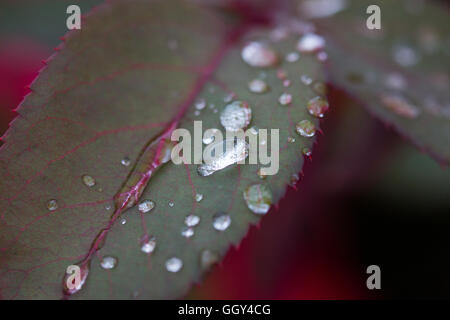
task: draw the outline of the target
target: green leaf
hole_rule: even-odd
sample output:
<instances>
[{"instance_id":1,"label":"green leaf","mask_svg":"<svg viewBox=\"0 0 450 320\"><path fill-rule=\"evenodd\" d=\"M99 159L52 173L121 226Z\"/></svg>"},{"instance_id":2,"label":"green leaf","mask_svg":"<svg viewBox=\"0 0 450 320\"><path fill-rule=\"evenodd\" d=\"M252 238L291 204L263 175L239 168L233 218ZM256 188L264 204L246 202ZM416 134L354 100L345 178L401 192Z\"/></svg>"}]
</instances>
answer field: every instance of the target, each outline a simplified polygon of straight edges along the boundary
<instances>
[{"instance_id":1,"label":"green leaf","mask_svg":"<svg viewBox=\"0 0 450 320\"><path fill-rule=\"evenodd\" d=\"M448 37L448 10L430 1L335 1L327 2L328 7L335 3L347 3L343 10L332 16L315 19L318 31L326 37L329 60L328 66L332 83L346 90L366 106L371 113L393 127L405 137L443 163L450 164L450 101L449 97L450 43ZM381 30L369 30L366 25L366 20L370 15L365 12L369 5L378 5L381 10Z\"/></svg>"},{"instance_id":2,"label":"green leaf","mask_svg":"<svg viewBox=\"0 0 450 320\"><path fill-rule=\"evenodd\" d=\"M63 297L63 278L69 264L90 265L88 277L82 289L70 297L79 299L96 298L169 298L182 296L194 282L198 282L206 269L201 260L202 252L209 249L213 256L222 257L231 245L237 245L248 230L260 217L248 209L243 196L244 191L253 184L261 184L271 192L273 204L277 203L304 163L302 148L311 148L315 138L300 137L295 132L296 122L306 119L318 126L320 122L306 111L307 102L318 95L313 88L302 83L299 75L306 74L319 83L323 80L320 64L313 55L304 55L296 62L285 62L284 55L295 50L296 36L272 43L263 27L250 30L246 21L229 14L183 2L165 1L113 1L94 10L83 22L82 30L69 33L60 51L49 60L18 110L19 114L4 137L5 143L0 150L0 260L0 294L2 298L39 298L54 299ZM218 117L226 104L223 99L233 92L236 100L246 101L253 111L250 126L280 130L280 169L278 174L262 180L257 174L259 165L234 165L205 177L197 175L197 165L178 165L168 162L153 174L140 199L152 200L157 205L149 213L141 214L136 206L125 210L113 206L129 205L118 192L128 190L141 177L138 173L160 158L153 153L165 142L174 125L193 131L193 120L203 120L203 129L222 128ZM241 49L250 40L267 40L280 57L279 66L262 69L248 66L241 58ZM193 237L187 239L181 235L185 218L190 213L201 218ZM213 216L223 211L231 217L231 226L221 233L212 227ZM249 81L262 76L271 89L263 94L250 93L247 86ZM183 268L177 273L167 272L165 262L174 255L183 261ZM152 236L156 238L156 249L150 255L141 251L142 241ZM106 271L99 266L104 256L112 256L118 259L115 268ZM282 107L277 100L284 91L292 94L292 104ZM197 116L194 105L197 99L205 99L208 105ZM284 88L279 67L286 72L291 85ZM127 156L132 161L128 167L120 164ZM200 202L195 201L196 193L204 195ZM95 179L95 186L86 179L86 175ZM289 137L295 137L295 142L287 142Z\"/></svg>"}]
</instances>

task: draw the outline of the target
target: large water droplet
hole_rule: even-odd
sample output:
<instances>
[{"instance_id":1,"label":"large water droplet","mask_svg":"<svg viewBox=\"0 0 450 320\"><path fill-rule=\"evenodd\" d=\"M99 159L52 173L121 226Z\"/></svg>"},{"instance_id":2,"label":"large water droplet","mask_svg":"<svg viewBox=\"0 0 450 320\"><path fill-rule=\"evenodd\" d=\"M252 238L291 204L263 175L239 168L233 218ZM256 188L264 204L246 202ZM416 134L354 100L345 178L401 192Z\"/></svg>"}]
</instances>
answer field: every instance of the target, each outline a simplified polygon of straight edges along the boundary
<instances>
[{"instance_id":1,"label":"large water droplet","mask_svg":"<svg viewBox=\"0 0 450 320\"><path fill-rule=\"evenodd\" d=\"M248 85L249 92L250 91L254 93L264 93L268 91L269 89L269 87L265 81L259 79L255 79L251 81L250 81Z\"/></svg>"},{"instance_id":2,"label":"large water droplet","mask_svg":"<svg viewBox=\"0 0 450 320\"><path fill-rule=\"evenodd\" d=\"M282 94L281 94L278 100L281 105L287 105L291 103L292 101L292 95L288 93L284 93Z\"/></svg>"},{"instance_id":3,"label":"large water droplet","mask_svg":"<svg viewBox=\"0 0 450 320\"><path fill-rule=\"evenodd\" d=\"M262 215L268 212L272 203L272 194L270 190L266 185L256 184L249 187L244 191L243 195L245 200L248 207L253 213Z\"/></svg>"},{"instance_id":4,"label":"large water droplet","mask_svg":"<svg viewBox=\"0 0 450 320\"><path fill-rule=\"evenodd\" d=\"M105 256L101 261L100 266L104 269L112 269L116 267L118 259L112 256Z\"/></svg>"},{"instance_id":5,"label":"large water droplet","mask_svg":"<svg viewBox=\"0 0 450 320\"><path fill-rule=\"evenodd\" d=\"M204 270L208 270L209 269L215 264L219 261L219 255L211 250L206 249L201 252L200 260L201 264L201 265Z\"/></svg>"},{"instance_id":6,"label":"large water droplet","mask_svg":"<svg viewBox=\"0 0 450 320\"><path fill-rule=\"evenodd\" d=\"M190 238L190 237L194 236L194 229L190 227L184 227L181 232L181 235L186 238Z\"/></svg>"},{"instance_id":7,"label":"large water droplet","mask_svg":"<svg viewBox=\"0 0 450 320\"><path fill-rule=\"evenodd\" d=\"M236 101L232 103L227 105L222 112L220 116L220 121L223 127L228 131L235 132L246 127L250 123L252 114L252 110L251 109L246 102Z\"/></svg>"},{"instance_id":8,"label":"large water droplet","mask_svg":"<svg viewBox=\"0 0 450 320\"><path fill-rule=\"evenodd\" d=\"M179 272L183 266L183 264L182 260L176 257L171 257L173 258L168 259L165 264L167 271L174 273Z\"/></svg>"},{"instance_id":9,"label":"large water droplet","mask_svg":"<svg viewBox=\"0 0 450 320\"><path fill-rule=\"evenodd\" d=\"M213 228L219 231L224 231L230 226L231 222L231 217L228 215L224 213L218 213L214 215L213 220Z\"/></svg>"},{"instance_id":10,"label":"large water droplet","mask_svg":"<svg viewBox=\"0 0 450 320\"><path fill-rule=\"evenodd\" d=\"M156 239L155 237L151 237L151 238L144 242L141 247L141 251L148 254L152 253L155 249L156 245Z\"/></svg>"},{"instance_id":11,"label":"large water droplet","mask_svg":"<svg viewBox=\"0 0 450 320\"><path fill-rule=\"evenodd\" d=\"M276 52L270 47L266 44L261 42L250 42L242 49L241 54L242 59L249 65L253 67L270 67L275 65L278 61L278 56Z\"/></svg>"},{"instance_id":12,"label":"large water droplet","mask_svg":"<svg viewBox=\"0 0 450 320\"><path fill-rule=\"evenodd\" d=\"M312 115L319 118L323 118L325 113L328 111L329 107L328 101L318 96L308 101L307 107L308 111L311 115Z\"/></svg>"},{"instance_id":13,"label":"large water droplet","mask_svg":"<svg viewBox=\"0 0 450 320\"><path fill-rule=\"evenodd\" d=\"M85 185L89 187L93 187L96 183L95 179L92 176L88 175L83 175L82 177L82 181Z\"/></svg>"},{"instance_id":14,"label":"large water droplet","mask_svg":"<svg viewBox=\"0 0 450 320\"><path fill-rule=\"evenodd\" d=\"M402 96L395 94L383 94L379 97L384 106L391 110L397 114L403 117L411 119L416 118L420 114L420 110L416 106L412 104Z\"/></svg>"},{"instance_id":15,"label":"large water droplet","mask_svg":"<svg viewBox=\"0 0 450 320\"><path fill-rule=\"evenodd\" d=\"M315 52L320 50L324 48L325 44L325 39L322 37L316 34L312 33L307 33L302 36L299 40L297 44L297 49L301 52Z\"/></svg>"},{"instance_id":16,"label":"large water droplet","mask_svg":"<svg viewBox=\"0 0 450 320\"><path fill-rule=\"evenodd\" d=\"M143 200L138 206L138 210L142 213L147 213L151 211L155 206L155 205L154 201L150 200Z\"/></svg>"},{"instance_id":17,"label":"large water droplet","mask_svg":"<svg viewBox=\"0 0 450 320\"><path fill-rule=\"evenodd\" d=\"M55 211L58 207L57 201L54 199L52 199L47 202L47 207L49 211Z\"/></svg>"},{"instance_id":18,"label":"large water droplet","mask_svg":"<svg viewBox=\"0 0 450 320\"><path fill-rule=\"evenodd\" d=\"M215 150L216 146L220 148L219 144L222 144L222 153L214 155L209 162L198 166L197 171L200 176L207 176L212 174L229 166L241 161L245 160L248 156L248 145L244 139L239 139L234 140L230 139L222 141L216 142L207 147Z\"/></svg>"},{"instance_id":19,"label":"large water droplet","mask_svg":"<svg viewBox=\"0 0 450 320\"><path fill-rule=\"evenodd\" d=\"M316 130L315 126L311 121L307 120L303 120L299 122L298 122L296 126L296 131L300 136L307 137L313 137L315 134Z\"/></svg>"}]
</instances>

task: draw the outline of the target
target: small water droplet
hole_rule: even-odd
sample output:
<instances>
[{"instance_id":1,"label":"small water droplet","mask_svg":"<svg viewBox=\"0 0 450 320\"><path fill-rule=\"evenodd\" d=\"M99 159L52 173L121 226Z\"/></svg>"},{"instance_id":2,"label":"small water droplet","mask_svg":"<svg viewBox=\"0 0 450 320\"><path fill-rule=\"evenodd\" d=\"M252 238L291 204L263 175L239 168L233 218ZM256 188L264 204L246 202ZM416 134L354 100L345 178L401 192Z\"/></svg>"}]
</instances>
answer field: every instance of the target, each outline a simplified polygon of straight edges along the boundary
<instances>
[{"instance_id":1,"label":"small water droplet","mask_svg":"<svg viewBox=\"0 0 450 320\"><path fill-rule=\"evenodd\" d=\"M47 207L49 211L55 211L58 207L57 201L54 199L52 199L47 202Z\"/></svg>"},{"instance_id":2,"label":"small water droplet","mask_svg":"<svg viewBox=\"0 0 450 320\"><path fill-rule=\"evenodd\" d=\"M277 26L276 28L272 29L269 36L272 41L277 42L287 38L289 35L289 30L287 27L283 26Z\"/></svg>"},{"instance_id":3,"label":"small water droplet","mask_svg":"<svg viewBox=\"0 0 450 320\"><path fill-rule=\"evenodd\" d=\"M265 81L258 79L254 79L248 83L248 90L254 93L264 93L268 91L269 90L269 86L267 85Z\"/></svg>"},{"instance_id":4,"label":"small water droplet","mask_svg":"<svg viewBox=\"0 0 450 320\"><path fill-rule=\"evenodd\" d=\"M235 101L226 106L222 112L220 116L220 121L223 127L228 131L235 132L248 126L251 121L252 114L252 110L246 102Z\"/></svg>"},{"instance_id":5,"label":"small water droplet","mask_svg":"<svg viewBox=\"0 0 450 320\"><path fill-rule=\"evenodd\" d=\"M156 245L156 239L155 237L151 237L151 238L144 242L141 247L141 251L148 254L152 253L155 249Z\"/></svg>"},{"instance_id":6,"label":"small water droplet","mask_svg":"<svg viewBox=\"0 0 450 320\"><path fill-rule=\"evenodd\" d=\"M142 213L147 213L151 211L155 206L155 205L154 201L150 200L143 200L138 206L138 210Z\"/></svg>"},{"instance_id":7,"label":"small water droplet","mask_svg":"<svg viewBox=\"0 0 450 320\"><path fill-rule=\"evenodd\" d=\"M112 205L110 204L106 204L105 207L105 209L109 211L112 207Z\"/></svg>"},{"instance_id":8,"label":"small water droplet","mask_svg":"<svg viewBox=\"0 0 450 320\"><path fill-rule=\"evenodd\" d=\"M306 147L305 147L303 148L302 149L302 154L308 157L310 157L312 154L312 152L310 148Z\"/></svg>"},{"instance_id":9,"label":"small water droplet","mask_svg":"<svg viewBox=\"0 0 450 320\"><path fill-rule=\"evenodd\" d=\"M206 249L202 251L200 258L201 265L204 270L208 270L209 269L215 264L219 261L219 255L211 250Z\"/></svg>"},{"instance_id":10,"label":"small water droplet","mask_svg":"<svg viewBox=\"0 0 450 320\"><path fill-rule=\"evenodd\" d=\"M411 119L416 118L420 114L420 110L416 106L412 104L408 101L402 96L395 94L382 94L380 97L381 102L389 109L401 116L407 118Z\"/></svg>"},{"instance_id":11,"label":"small water droplet","mask_svg":"<svg viewBox=\"0 0 450 320\"><path fill-rule=\"evenodd\" d=\"M131 164L131 160L127 157L124 157L121 161L121 163L122 165L127 167L128 166Z\"/></svg>"},{"instance_id":12,"label":"small water droplet","mask_svg":"<svg viewBox=\"0 0 450 320\"><path fill-rule=\"evenodd\" d=\"M313 137L315 134L316 130L315 126L311 121L307 120L303 120L299 122L298 122L296 126L296 131L300 136L307 137Z\"/></svg>"},{"instance_id":13,"label":"small water droplet","mask_svg":"<svg viewBox=\"0 0 450 320\"><path fill-rule=\"evenodd\" d=\"M194 113L195 116L198 116L202 113L198 110L195 110Z\"/></svg>"},{"instance_id":14,"label":"small water droplet","mask_svg":"<svg viewBox=\"0 0 450 320\"><path fill-rule=\"evenodd\" d=\"M105 256L101 261L100 265L102 268L107 270L115 268L117 264L117 258L116 258L112 256Z\"/></svg>"},{"instance_id":15,"label":"small water droplet","mask_svg":"<svg viewBox=\"0 0 450 320\"><path fill-rule=\"evenodd\" d=\"M287 79L283 81L283 86L285 87L289 87L291 84L291 80Z\"/></svg>"},{"instance_id":16,"label":"small water droplet","mask_svg":"<svg viewBox=\"0 0 450 320\"><path fill-rule=\"evenodd\" d=\"M95 179L91 176L87 175L83 175L82 177L82 181L85 185L89 187L93 187L96 183Z\"/></svg>"},{"instance_id":17,"label":"small water droplet","mask_svg":"<svg viewBox=\"0 0 450 320\"><path fill-rule=\"evenodd\" d=\"M173 201L169 201L168 204L169 207L174 207L174 202Z\"/></svg>"},{"instance_id":18,"label":"small water droplet","mask_svg":"<svg viewBox=\"0 0 450 320\"><path fill-rule=\"evenodd\" d=\"M200 217L199 217L195 215L189 214L185 219L185 224L189 227L193 227L197 225L200 221Z\"/></svg>"},{"instance_id":19,"label":"small water droplet","mask_svg":"<svg viewBox=\"0 0 450 320\"><path fill-rule=\"evenodd\" d=\"M269 210L272 203L272 194L266 185L256 184L252 185L245 190L243 194L245 202L246 202L247 206L253 213L262 215L266 214Z\"/></svg>"},{"instance_id":20,"label":"small water droplet","mask_svg":"<svg viewBox=\"0 0 450 320\"><path fill-rule=\"evenodd\" d=\"M322 37L316 34L312 33L305 33L299 40L297 44L297 49L301 52L315 52L320 50L324 48L325 44L325 39Z\"/></svg>"},{"instance_id":21,"label":"small water droplet","mask_svg":"<svg viewBox=\"0 0 450 320\"><path fill-rule=\"evenodd\" d=\"M323 118L325 113L328 111L329 107L328 101L318 96L314 98L313 98L308 102L307 107L309 113L314 116L318 118Z\"/></svg>"},{"instance_id":22,"label":"small water droplet","mask_svg":"<svg viewBox=\"0 0 450 320\"><path fill-rule=\"evenodd\" d=\"M318 52L316 56L319 61L321 62L325 62L328 58L328 54L324 51L319 51L321 52Z\"/></svg>"},{"instance_id":23,"label":"small water droplet","mask_svg":"<svg viewBox=\"0 0 450 320\"><path fill-rule=\"evenodd\" d=\"M418 53L412 48L406 45L397 45L393 47L393 58L396 63L404 67L409 67L414 65L418 63L419 59L420 59Z\"/></svg>"},{"instance_id":24,"label":"small water droplet","mask_svg":"<svg viewBox=\"0 0 450 320\"><path fill-rule=\"evenodd\" d=\"M313 81L313 79L306 75L302 75L301 78L302 83L304 83L306 85L310 85Z\"/></svg>"},{"instance_id":25,"label":"small water droplet","mask_svg":"<svg viewBox=\"0 0 450 320\"><path fill-rule=\"evenodd\" d=\"M296 141L295 138L294 138L290 136L287 138L287 141L290 143L294 143Z\"/></svg>"},{"instance_id":26,"label":"small water droplet","mask_svg":"<svg viewBox=\"0 0 450 320\"><path fill-rule=\"evenodd\" d=\"M206 106L206 100L204 99L199 99L194 103L195 107L197 110L201 110L205 108Z\"/></svg>"},{"instance_id":27,"label":"small water droplet","mask_svg":"<svg viewBox=\"0 0 450 320\"><path fill-rule=\"evenodd\" d=\"M257 175L258 175L260 179L266 179L267 175L266 175L262 173L262 169L260 167L257 171Z\"/></svg>"},{"instance_id":28,"label":"small water droplet","mask_svg":"<svg viewBox=\"0 0 450 320\"><path fill-rule=\"evenodd\" d=\"M234 99L235 95L234 93L229 93L223 98L225 99L223 99L225 103L229 103L230 102Z\"/></svg>"},{"instance_id":29,"label":"small water droplet","mask_svg":"<svg viewBox=\"0 0 450 320\"><path fill-rule=\"evenodd\" d=\"M385 83L387 88L395 90L402 90L406 89L407 85L406 79L404 78L402 74L398 73L389 73L385 78Z\"/></svg>"},{"instance_id":30,"label":"small water droplet","mask_svg":"<svg viewBox=\"0 0 450 320\"><path fill-rule=\"evenodd\" d=\"M228 215L224 213L218 213L214 215L213 220L213 228L219 231L224 231L230 226L231 222L231 217Z\"/></svg>"},{"instance_id":31,"label":"small water droplet","mask_svg":"<svg viewBox=\"0 0 450 320\"><path fill-rule=\"evenodd\" d=\"M282 69L278 69L277 72L277 77L281 80L282 80L286 79L288 75L286 71Z\"/></svg>"},{"instance_id":32,"label":"small water droplet","mask_svg":"<svg viewBox=\"0 0 450 320\"><path fill-rule=\"evenodd\" d=\"M195 198L196 202L198 202L202 201L203 198L203 194L197 193L196 192Z\"/></svg>"},{"instance_id":33,"label":"small water droplet","mask_svg":"<svg viewBox=\"0 0 450 320\"><path fill-rule=\"evenodd\" d=\"M295 62L299 60L300 56L297 52L291 52L286 55L285 60L288 62Z\"/></svg>"},{"instance_id":34,"label":"small water droplet","mask_svg":"<svg viewBox=\"0 0 450 320\"><path fill-rule=\"evenodd\" d=\"M297 185L298 180L300 180L300 176L299 178L298 174L294 173L291 177L290 182L289 184L294 187Z\"/></svg>"},{"instance_id":35,"label":"small water droplet","mask_svg":"<svg viewBox=\"0 0 450 320\"><path fill-rule=\"evenodd\" d=\"M292 101L292 95L288 93L284 93L282 94L281 94L278 100L281 105L287 105L291 103Z\"/></svg>"},{"instance_id":36,"label":"small water droplet","mask_svg":"<svg viewBox=\"0 0 450 320\"><path fill-rule=\"evenodd\" d=\"M231 139L216 142L208 146L211 150L215 150L216 148L221 147L217 144L222 144L222 153L218 154L211 158L209 162L198 166L197 171L200 176L208 176L231 165L244 160L248 157L248 145L244 139L239 139L239 138L235 140Z\"/></svg>"},{"instance_id":37,"label":"small water droplet","mask_svg":"<svg viewBox=\"0 0 450 320\"><path fill-rule=\"evenodd\" d=\"M174 273L178 272L182 269L183 265L183 264L182 260L176 257L171 257L173 258L168 259L165 264L167 271Z\"/></svg>"},{"instance_id":38,"label":"small water droplet","mask_svg":"<svg viewBox=\"0 0 450 320\"><path fill-rule=\"evenodd\" d=\"M242 49L241 54L242 59L249 65L253 67L270 67L275 65L278 61L278 56L276 52L270 47L266 43L258 42L254 41L249 43Z\"/></svg>"},{"instance_id":39,"label":"small water droplet","mask_svg":"<svg viewBox=\"0 0 450 320\"><path fill-rule=\"evenodd\" d=\"M190 237L194 236L194 229L190 227L184 227L181 232L181 235L186 238L190 238Z\"/></svg>"},{"instance_id":40,"label":"small water droplet","mask_svg":"<svg viewBox=\"0 0 450 320\"><path fill-rule=\"evenodd\" d=\"M125 225L127 221L127 220L123 218L124 219L121 219L120 223L123 225Z\"/></svg>"}]
</instances>

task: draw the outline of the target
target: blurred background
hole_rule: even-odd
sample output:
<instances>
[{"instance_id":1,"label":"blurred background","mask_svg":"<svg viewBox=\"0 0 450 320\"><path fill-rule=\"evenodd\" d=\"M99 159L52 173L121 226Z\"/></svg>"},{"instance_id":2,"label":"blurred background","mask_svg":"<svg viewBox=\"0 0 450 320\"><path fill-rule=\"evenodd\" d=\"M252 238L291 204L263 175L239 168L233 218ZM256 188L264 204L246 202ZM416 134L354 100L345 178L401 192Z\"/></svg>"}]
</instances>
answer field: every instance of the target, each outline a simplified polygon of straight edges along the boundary
<instances>
[{"instance_id":1,"label":"blurred background","mask_svg":"<svg viewBox=\"0 0 450 320\"><path fill-rule=\"evenodd\" d=\"M370 117L361 106L354 103L343 92L331 87L329 97L332 110L322 125L324 134L320 136L311 160L305 166L304 175L295 188L290 188L276 210L262 220L259 226L251 228L248 235L238 248L231 248L223 262L207 275L201 285L195 285L187 299L381 299L404 298L450 298L450 258L448 247L450 240L450 171L419 151L379 121ZM6 131L9 123L15 116L14 110L28 91L27 87L36 76L43 65L42 61L49 57L66 31L66 9L69 4L78 4L84 14L101 0L68 1L64 0L1 0L0 5L0 135ZM368 290L366 286L366 268L373 264L381 267L381 290Z\"/></svg>"}]
</instances>

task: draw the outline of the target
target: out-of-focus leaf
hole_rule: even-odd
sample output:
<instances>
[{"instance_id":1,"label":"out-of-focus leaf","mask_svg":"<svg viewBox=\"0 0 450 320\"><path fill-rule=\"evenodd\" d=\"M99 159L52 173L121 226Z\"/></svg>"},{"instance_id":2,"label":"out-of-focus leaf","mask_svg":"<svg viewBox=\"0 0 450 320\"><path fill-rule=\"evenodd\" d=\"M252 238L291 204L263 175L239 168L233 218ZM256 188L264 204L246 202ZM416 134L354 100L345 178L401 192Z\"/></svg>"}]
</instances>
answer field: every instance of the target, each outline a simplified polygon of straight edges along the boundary
<instances>
[{"instance_id":1,"label":"out-of-focus leaf","mask_svg":"<svg viewBox=\"0 0 450 320\"><path fill-rule=\"evenodd\" d=\"M285 62L284 55L295 50L296 39L291 37L271 44L266 31L250 30L245 22L229 15L185 2L163 1L114 1L99 8L84 20L82 30L70 33L60 51L48 60L48 64L31 87L32 91L18 109L19 114L4 137L5 142L0 151L0 294L2 298L58 298L62 296L63 279L67 266L90 257L90 272L82 290L72 298L159 298L178 297L187 291L192 283L199 280L205 269L200 257L205 249L220 257L246 234L249 225L257 222L259 217L248 210L242 192L252 184L264 184L271 190L274 204L283 196L287 185L300 170L304 161L302 151L303 147L311 148L314 138L298 137L295 132L295 123L306 118L318 126L318 120L307 113L306 103L318 93L300 81L300 74L307 74L316 81L322 81L321 65L313 55L306 55L294 62ZM253 113L250 125L259 128L280 129L280 172L261 181L257 173L258 165L235 165L206 177L199 177L196 165L175 165L169 161L154 175L140 199L152 199L157 205L150 213L142 214L134 207L115 216L113 199L133 169L133 163L140 163L143 149L172 123L192 131L193 120L203 120L203 128L222 128L218 117L226 104L225 99L232 91L236 100L247 101ZM248 66L240 58L241 48L250 40L267 40L280 56L279 66L261 69ZM193 213L201 218L193 237L187 239L181 235L185 217ZM212 227L213 215L223 211L231 217L231 226L221 233ZM264 95L248 92L248 81L262 77L271 88ZM173 255L183 260L183 267L178 273L169 273L164 264ZM156 250L149 255L141 251L142 241L152 236L156 238ZM115 256L118 260L115 269L105 270L99 266L103 256ZM89 251L97 237L105 227L108 234L99 250ZM282 107L277 100L284 91L292 94L292 104ZM82 175L92 176L97 183L90 188L82 182ZM207 106L198 113L194 106L196 99L205 99ZM280 79L280 68L287 72L290 85ZM57 200L57 210L49 211L47 207L51 199ZM127 156L131 163L128 167L120 164ZM197 203L195 194L203 194L203 199Z\"/></svg>"},{"instance_id":2,"label":"out-of-focus leaf","mask_svg":"<svg viewBox=\"0 0 450 320\"><path fill-rule=\"evenodd\" d=\"M313 20L319 31L326 36L329 59L328 66L332 82L345 89L367 106L369 111L410 139L421 149L425 150L442 163L450 163L450 80L449 76L450 64L450 41L448 37L449 10L431 1L395 1L389 0L365 1L346 1L342 0L318 1L305 0L297 7L301 15L320 17ZM381 10L381 30L367 28L366 21L371 15L365 12L370 5L377 5ZM332 7L338 12L330 16L324 16ZM318 3L327 3L319 11Z\"/></svg>"}]
</instances>

